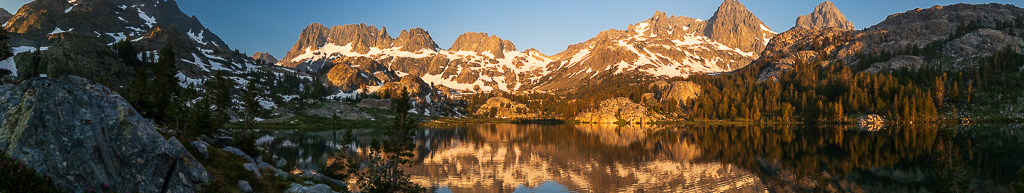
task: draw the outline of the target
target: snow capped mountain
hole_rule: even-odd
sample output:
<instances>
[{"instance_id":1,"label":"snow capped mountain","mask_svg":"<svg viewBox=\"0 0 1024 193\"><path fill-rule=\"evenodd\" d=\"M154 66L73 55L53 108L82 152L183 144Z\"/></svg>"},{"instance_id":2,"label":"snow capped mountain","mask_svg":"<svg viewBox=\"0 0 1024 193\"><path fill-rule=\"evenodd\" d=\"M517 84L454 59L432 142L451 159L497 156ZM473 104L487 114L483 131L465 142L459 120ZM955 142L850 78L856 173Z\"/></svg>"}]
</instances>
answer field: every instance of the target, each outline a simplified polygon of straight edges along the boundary
<instances>
[{"instance_id":1,"label":"snow capped mountain","mask_svg":"<svg viewBox=\"0 0 1024 193\"><path fill-rule=\"evenodd\" d=\"M737 1L726 0L712 18L706 21L687 17L669 16L659 10L651 19L627 26L626 30L608 30L585 42L569 46L565 51L553 56L547 56L535 50L519 51L511 41L483 33L470 32L460 35L448 50L438 48L425 30L418 28L405 31L397 38L391 38L385 28L378 28L364 24L336 26L329 29L315 22L304 29L297 42L279 65L314 74L323 74L339 65L350 65L346 69L353 68L361 70L344 70L353 80L370 86L379 85L395 77L410 75L422 78L425 82L462 91L488 91L562 90L581 86L584 82L595 81L622 73L636 73L661 77L678 77L692 74L726 72L744 67L758 57L759 53L776 33L772 31ZM368 58L384 68L369 68L361 67L344 58ZM358 89L354 84L344 84L343 90Z\"/></svg>"},{"instance_id":2,"label":"snow capped mountain","mask_svg":"<svg viewBox=\"0 0 1024 193\"><path fill-rule=\"evenodd\" d=\"M520 89L534 79L544 74L542 69L551 59L534 49L523 52L518 51L513 42L483 33L466 33L460 36L448 50L439 49L426 31L419 28L403 30L400 36L394 39L387 35L386 28L378 29L364 24L337 26L328 29L315 22L305 29L294 47L279 64L283 66L317 74L341 64L353 65L344 58L368 58L385 66L387 70L364 69L356 65L350 66L364 71L349 71L362 75L370 86L382 84L390 79L380 73L402 76L409 75L421 77L425 82L465 91L478 90L483 91L502 90L507 91ZM349 90L359 87L346 87L342 90ZM370 75L379 77L370 79Z\"/></svg>"},{"instance_id":3,"label":"snow capped mountain","mask_svg":"<svg viewBox=\"0 0 1024 193\"><path fill-rule=\"evenodd\" d=\"M706 21L687 17L669 16L659 11L648 20L628 26L626 31L616 30L608 30L585 42L569 46L567 50L555 56L556 60L547 66L547 70L552 72L541 80L534 89L555 91L576 88L582 83L622 73L634 73L665 77L676 77L694 74L726 72L744 67L759 56L759 53L776 33L772 31L736 1L726 0L712 18Z\"/></svg>"}]
</instances>

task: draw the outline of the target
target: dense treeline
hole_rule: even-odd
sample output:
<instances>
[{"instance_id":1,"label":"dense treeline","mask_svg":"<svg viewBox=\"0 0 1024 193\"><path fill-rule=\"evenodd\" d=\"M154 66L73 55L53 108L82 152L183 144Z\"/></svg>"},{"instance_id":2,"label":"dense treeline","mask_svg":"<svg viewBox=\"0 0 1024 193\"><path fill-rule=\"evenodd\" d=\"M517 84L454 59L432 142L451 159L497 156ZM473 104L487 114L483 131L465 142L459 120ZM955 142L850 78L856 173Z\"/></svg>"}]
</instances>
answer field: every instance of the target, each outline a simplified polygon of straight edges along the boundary
<instances>
[{"instance_id":1,"label":"dense treeline","mask_svg":"<svg viewBox=\"0 0 1024 193\"><path fill-rule=\"evenodd\" d=\"M800 122L848 122L853 115L878 114L898 122L911 123L918 121L936 121L942 118L940 112L952 111L954 107L946 104L970 103L972 93L987 86L990 78L1007 73L1016 73L1024 61L1024 56L1009 48L995 52L992 56L977 58L977 65L967 65L966 69L956 69L948 65L926 65L918 69L900 69L890 72L864 72L870 64L888 60L900 55L915 55L933 61L953 61L949 58L943 59L939 48L946 39L919 47L910 47L893 53L881 52L861 55L859 62L851 66L840 60L832 61L822 56L813 61L797 61L793 69L783 74L774 81L757 81L759 68L746 68L730 74L714 76L698 75L688 78L704 87L703 96L686 104L694 108L689 117L696 120L727 120ZM765 64L751 64L763 67Z\"/></svg>"},{"instance_id":2,"label":"dense treeline","mask_svg":"<svg viewBox=\"0 0 1024 193\"><path fill-rule=\"evenodd\" d=\"M581 112L597 110L601 101L618 97L624 97L632 100L660 113L678 110L677 104L642 103L644 93L654 93L660 89L649 85L659 79L645 75L624 73L613 75L594 84L581 87L573 92L562 94L537 92L514 94L501 92L479 93L463 96L467 103L467 110L469 114L475 113L478 107L486 103L488 99L497 96L505 97L512 101L526 105L531 111L539 113L543 118L570 118Z\"/></svg>"}]
</instances>

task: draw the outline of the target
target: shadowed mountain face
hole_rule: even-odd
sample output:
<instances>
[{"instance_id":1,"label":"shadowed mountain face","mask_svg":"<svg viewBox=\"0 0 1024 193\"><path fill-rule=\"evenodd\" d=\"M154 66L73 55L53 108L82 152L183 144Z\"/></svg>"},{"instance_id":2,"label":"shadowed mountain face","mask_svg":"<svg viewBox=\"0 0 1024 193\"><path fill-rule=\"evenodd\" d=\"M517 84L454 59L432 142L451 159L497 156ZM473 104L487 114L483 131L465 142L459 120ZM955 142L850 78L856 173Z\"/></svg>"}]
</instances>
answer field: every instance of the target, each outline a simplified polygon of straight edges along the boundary
<instances>
[{"instance_id":1,"label":"shadowed mountain face","mask_svg":"<svg viewBox=\"0 0 1024 193\"><path fill-rule=\"evenodd\" d=\"M5 29L13 33L12 45L18 52L28 52L33 46L49 47L56 38L72 37L61 34L70 34L76 37L96 39L110 46L119 41L131 41L139 53L139 59L145 59L144 55L155 55L160 48L167 44L173 44L180 72L179 78L184 82L194 79L203 79L216 71L226 71L233 72L253 68L254 63L249 57L233 51L225 42L207 28L197 18L182 13L175 1L155 0L100 0L78 1L54 0L37 0L25 4L7 23ZM152 56L149 60L155 61L159 56Z\"/></svg>"},{"instance_id":2,"label":"shadowed mountain face","mask_svg":"<svg viewBox=\"0 0 1024 193\"><path fill-rule=\"evenodd\" d=\"M9 12L6 10L2 8L0 8L0 24L5 24L7 20L11 18L13 15Z\"/></svg>"},{"instance_id":3,"label":"shadowed mountain face","mask_svg":"<svg viewBox=\"0 0 1024 193\"><path fill-rule=\"evenodd\" d=\"M775 34L738 1L724 1L718 12L707 21L693 18L674 16L658 11L648 20L626 26L626 30L607 30L585 42L568 46L566 50L550 57L532 49L520 52L512 41L484 33L472 32L462 34L448 50L439 49L425 30L418 28L403 31L398 38L391 38L386 29L363 24L328 27L315 23L304 29L296 43L278 65L314 73L340 64L334 59L364 57L377 61L390 71L369 71L364 74L392 73L399 76L411 75L422 78L425 82L445 86L458 91L519 91L534 90L567 91L620 74L637 74L659 77L678 77L692 74L725 72L743 67L758 57L760 52ZM382 82L358 80L364 86L378 85Z\"/></svg>"}]
</instances>

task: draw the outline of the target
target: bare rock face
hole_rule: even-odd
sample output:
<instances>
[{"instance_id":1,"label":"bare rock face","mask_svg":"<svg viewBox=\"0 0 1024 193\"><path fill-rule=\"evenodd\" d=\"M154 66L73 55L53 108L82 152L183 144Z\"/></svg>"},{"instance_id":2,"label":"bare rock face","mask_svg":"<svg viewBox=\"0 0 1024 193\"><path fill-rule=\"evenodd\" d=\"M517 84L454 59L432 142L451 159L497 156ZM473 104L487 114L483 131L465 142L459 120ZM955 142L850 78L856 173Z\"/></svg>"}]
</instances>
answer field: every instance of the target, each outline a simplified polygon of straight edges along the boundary
<instances>
[{"instance_id":1,"label":"bare rock face","mask_svg":"<svg viewBox=\"0 0 1024 193\"><path fill-rule=\"evenodd\" d=\"M663 103L673 101L681 103L687 100L697 98L702 91L700 86L692 82L688 81L674 81L673 83L667 84L658 92L659 98L659 102Z\"/></svg>"},{"instance_id":2,"label":"bare rock face","mask_svg":"<svg viewBox=\"0 0 1024 193\"><path fill-rule=\"evenodd\" d=\"M818 5L811 14L798 16L795 27L793 28L805 28L809 29L828 28L838 28L846 30L855 30L854 25L849 21L845 17L834 5L831 1L825 1Z\"/></svg>"},{"instance_id":3,"label":"bare rock face","mask_svg":"<svg viewBox=\"0 0 1024 193\"><path fill-rule=\"evenodd\" d=\"M743 51L750 52L758 52L765 48L766 42L754 41L749 40L761 38L769 34L770 29L765 26L761 20L748 10L738 0L725 0L711 18L707 22L707 26L703 33L709 38L732 48L737 48ZM767 39L771 39L770 35Z\"/></svg>"},{"instance_id":4,"label":"bare rock face","mask_svg":"<svg viewBox=\"0 0 1024 193\"><path fill-rule=\"evenodd\" d=\"M525 105L503 97L493 97L488 99L485 104L480 106L474 114L479 116L483 116L491 118L531 118L537 115L533 113L527 113L531 110Z\"/></svg>"},{"instance_id":5,"label":"bare rock face","mask_svg":"<svg viewBox=\"0 0 1024 193\"><path fill-rule=\"evenodd\" d=\"M884 62L872 64L870 68L865 71L873 73L885 72L889 72L901 69L905 69L916 70L920 68L924 65L925 61L920 56L901 55Z\"/></svg>"},{"instance_id":6,"label":"bare rock face","mask_svg":"<svg viewBox=\"0 0 1024 193\"><path fill-rule=\"evenodd\" d=\"M592 112L587 112L579 113L574 119L581 122L588 123L598 123L602 124L611 123L615 123L621 120L630 124L639 124L650 123L658 120L659 115L647 111L647 108L635 103L628 98L620 97L619 98L609 99L601 102L599 110Z\"/></svg>"},{"instance_id":7,"label":"bare rock face","mask_svg":"<svg viewBox=\"0 0 1024 193\"><path fill-rule=\"evenodd\" d=\"M388 81L397 79L397 76L389 72L385 66L374 60L363 57L354 57L352 58L339 58L332 61L335 65L325 74L328 85L337 87L343 91L352 91L359 89L366 85L378 85Z\"/></svg>"},{"instance_id":8,"label":"bare rock face","mask_svg":"<svg viewBox=\"0 0 1024 193\"><path fill-rule=\"evenodd\" d=\"M176 138L166 140L156 130L150 120L144 118L117 93L101 85L79 77L64 76L60 78L34 78L23 82L16 87L10 85L0 86L0 125L5 125L0 131L0 152L27 164L41 175L51 179L57 187L73 192L81 192L108 184L113 192L137 191L142 192L202 192L201 187L210 182L209 174Z\"/></svg>"},{"instance_id":9,"label":"bare rock face","mask_svg":"<svg viewBox=\"0 0 1024 193\"><path fill-rule=\"evenodd\" d=\"M275 64L279 62L275 57L268 53L264 52L256 52L250 57L258 63L256 64L266 65L270 65Z\"/></svg>"},{"instance_id":10,"label":"bare rock face","mask_svg":"<svg viewBox=\"0 0 1024 193\"><path fill-rule=\"evenodd\" d=\"M969 33L958 39L949 42L942 50L943 54L957 58L969 58L987 55L1006 48L1012 49L1016 52L1020 52L1021 48L1024 44L1020 37L1015 37L1006 33L1006 32L990 29L979 29L979 30Z\"/></svg>"},{"instance_id":11,"label":"bare rock face","mask_svg":"<svg viewBox=\"0 0 1024 193\"><path fill-rule=\"evenodd\" d=\"M402 47L401 50L405 51L414 52L422 50L435 50L439 48L432 39L429 33L425 30L421 28L413 28L408 30L402 30L397 38L392 42L392 46L398 46Z\"/></svg>"},{"instance_id":12,"label":"bare rock face","mask_svg":"<svg viewBox=\"0 0 1024 193\"><path fill-rule=\"evenodd\" d=\"M516 47L511 41L505 40L493 35L490 36L486 33L469 32L463 34L458 37L449 50L454 51L470 51L482 53L484 52L488 52L492 54L497 58L504 58L503 51L516 51Z\"/></svg>"}]
</instances>

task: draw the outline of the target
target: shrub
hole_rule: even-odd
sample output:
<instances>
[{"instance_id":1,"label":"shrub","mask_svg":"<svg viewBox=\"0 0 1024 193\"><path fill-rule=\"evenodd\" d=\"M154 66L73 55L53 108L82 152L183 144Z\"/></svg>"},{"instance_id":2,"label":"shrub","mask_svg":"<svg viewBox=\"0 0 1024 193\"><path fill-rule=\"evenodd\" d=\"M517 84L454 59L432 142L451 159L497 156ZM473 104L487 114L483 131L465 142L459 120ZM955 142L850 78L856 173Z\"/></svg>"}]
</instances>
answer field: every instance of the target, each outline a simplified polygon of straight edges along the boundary
<instances>
[{"instance_id":1,"label":"shrub","mask_svg":"<svg viewBox=\"0 0 1024 193\"><path fill-rule=\"evenodd\" d=\"M40 193L51 192L64 192L57 189L53 184L50 179L40 177L33 168L28 167L27 165L17 160L12 158L9 155L3 154L0 157L0 192L36 192Z\"/></svg>"}]
</instances>

